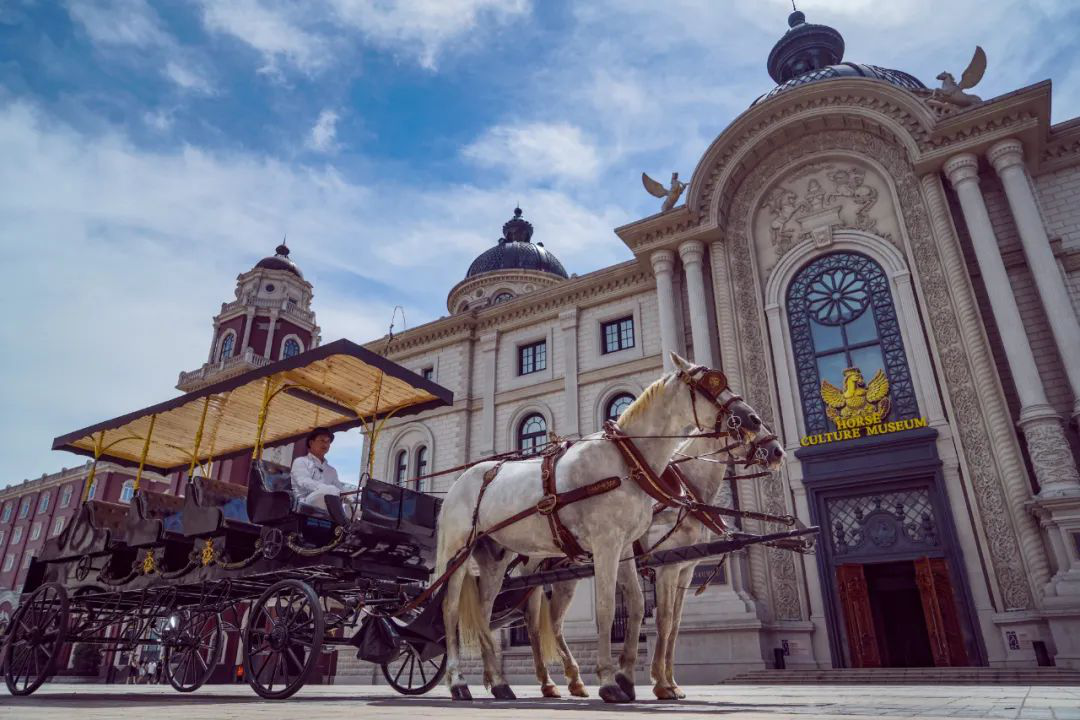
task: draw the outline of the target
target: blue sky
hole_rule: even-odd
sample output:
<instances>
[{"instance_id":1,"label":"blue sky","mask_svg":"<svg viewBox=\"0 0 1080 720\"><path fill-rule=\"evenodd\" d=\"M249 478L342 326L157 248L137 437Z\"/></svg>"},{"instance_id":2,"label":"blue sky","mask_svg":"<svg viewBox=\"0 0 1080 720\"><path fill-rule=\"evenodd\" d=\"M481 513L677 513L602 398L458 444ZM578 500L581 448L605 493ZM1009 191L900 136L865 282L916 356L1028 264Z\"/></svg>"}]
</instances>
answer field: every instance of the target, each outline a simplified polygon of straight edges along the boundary
<instances>
[{"instance_id":1,"label":"blue sky","mask_svg":"<svg viewBox=\"0 0 1080 720\"><path fill-rule=\"evenodd\" d=\"M288 235L294 258L315 286L315 306L325 339L369 339L384 332L394 305L403 305L410 327L446 314L445 296L475 255L493 243L518 202L543 242L573 272L584 273L631 257L611 229L659 209L639 184L642 169L665 181L674 169L687 179L710 141L771 84L764 67L769 49L786 28L787 0L596 0L570 3L553 0L168 0L9 0L0 4L0 234L5 277L0 429L8 440L0 486L77 463L77 458L49 452L51 437L171 396L178 372L199 367L209 350L211 316L232 294L234 279ZM1080 115L1080 72L1075 50L1080 8L1075 2L805 0L798 4L810 21L831 24L845 36L848 60L903 69L931 85L940 70L962 72L977 42L988 51L989 69L977 92L986 98L1052 77L1056 123ZM334 459L347 475L359 465L359 440L347 436L335 445Z\"/></svg>"}]
</instances>

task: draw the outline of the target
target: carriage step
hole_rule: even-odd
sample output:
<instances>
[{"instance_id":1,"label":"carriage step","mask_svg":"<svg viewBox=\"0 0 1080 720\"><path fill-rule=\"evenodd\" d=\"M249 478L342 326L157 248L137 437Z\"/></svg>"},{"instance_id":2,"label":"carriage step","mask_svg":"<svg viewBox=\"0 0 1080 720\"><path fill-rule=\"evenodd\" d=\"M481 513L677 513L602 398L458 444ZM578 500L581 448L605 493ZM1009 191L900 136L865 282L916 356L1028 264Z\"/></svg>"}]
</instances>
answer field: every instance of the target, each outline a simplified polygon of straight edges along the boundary
<instances>
[{"instance_id":1,"label":"carriage step","mask_svg":"<svg viewBox=\"0 0 1080 720\"><path fill-rule=\"evenodd\" d=\"M1028 685L1051 686L1080 686L1080 670L1050 667L1010 668L961 667L957 668L884 668L805 670L760 670L743 673L726 680L725 684L769 685L774 684L818 684L945 685Z\"/></svg>"}]
</instances>

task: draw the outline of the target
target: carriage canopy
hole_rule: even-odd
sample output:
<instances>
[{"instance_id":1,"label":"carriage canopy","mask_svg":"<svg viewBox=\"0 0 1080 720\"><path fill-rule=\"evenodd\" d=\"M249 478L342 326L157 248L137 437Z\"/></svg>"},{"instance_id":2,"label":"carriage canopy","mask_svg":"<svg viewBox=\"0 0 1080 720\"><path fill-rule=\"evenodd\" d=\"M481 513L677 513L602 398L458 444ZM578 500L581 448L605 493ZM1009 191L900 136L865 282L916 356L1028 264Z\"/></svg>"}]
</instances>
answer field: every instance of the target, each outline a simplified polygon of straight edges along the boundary
<instances>
[{"instance_id":1,"label":"carriage canopy","mask_svg":"<svg viewBox=\"0 0 1080 720\"><path fill-rule=\"evenodd\" d=\"M355 343L343 339L132 413L60 436L51 447L135 467L145 457L144 468L165 473L188 467L194 457L198 463L251 451L255 447L262 422L261 445L272 445L295 441L315 427L324 426L337 431L386 418L402 416L452 404L454 393Z\"/></svg>"}]
</instances>

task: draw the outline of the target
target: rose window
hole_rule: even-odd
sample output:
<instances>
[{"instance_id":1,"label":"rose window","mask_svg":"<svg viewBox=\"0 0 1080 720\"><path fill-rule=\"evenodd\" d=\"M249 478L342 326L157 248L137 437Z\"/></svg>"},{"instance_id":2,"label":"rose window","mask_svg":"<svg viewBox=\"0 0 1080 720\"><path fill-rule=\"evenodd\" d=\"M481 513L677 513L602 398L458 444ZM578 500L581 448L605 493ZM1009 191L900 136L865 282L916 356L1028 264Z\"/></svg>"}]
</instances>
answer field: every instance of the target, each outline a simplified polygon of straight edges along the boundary
<instances>
[{"instance_id":1,"label":"rose window","mask_svg":"<svg viewBox=\"0 0 1080 720\"><path fill-rule=\"evenodd\" d=\"M825 272L812 283L806 295L808 309L818 322L828 325L839 325L850 321L861 315L868 305L869 299L866 282L853 271L844 269L838 269Z\"/></svg>"}]
</instances>

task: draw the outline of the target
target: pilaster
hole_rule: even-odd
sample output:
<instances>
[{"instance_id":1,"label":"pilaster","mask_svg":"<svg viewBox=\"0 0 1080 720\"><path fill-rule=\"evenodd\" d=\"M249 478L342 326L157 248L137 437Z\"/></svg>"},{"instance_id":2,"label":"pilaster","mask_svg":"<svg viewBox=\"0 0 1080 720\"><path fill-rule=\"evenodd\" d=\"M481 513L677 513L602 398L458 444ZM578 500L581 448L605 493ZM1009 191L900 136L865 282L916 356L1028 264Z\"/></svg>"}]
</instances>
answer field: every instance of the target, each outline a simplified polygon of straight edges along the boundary
<instances>
[{"instance_id":1,"label":"pilaster","mask_svg":"<svg viewBox=\"0 0 1080 720\"><path fill-rule=\"evenodd\" d=\"M682 260L687 286L694 355L693 359L696 363L715 368L715 359L712 352L712 336L708 315L703 263L705 250L703 242L696 240L689 240L679 245L678 251Z\"/></svg>"},{"instance_id":2,"label":"pilaster","mask_svg":"<svg viewBox=\"0 0 1080 720\"><path fill-rule=\"evenodd\" d=\"M562 334L562 351L564 355L565 370L564 377L564 400L563 405L565 414L563 435L574 437L580 436L580 410L578 380L578 359L577 342L578 312L575 307L560 313L559 317Z\"/></svg>"},{"instance_id":3,"label":"pilaster","mask_svg":"<svg viewBox=\"0 0 1080 720\"><path fill-rule=\"evenodd\" d=\"M661 351L665 372L674 368L669 354L678 348L678 321L676 311L673 277L674 265L674 254L669 250L657 250L650 257L656 280L657 295L661 341Z\"/></svg>"},{"instance_id":4,"label":"pilaster","mask_svg":"<svg viewBox=\"0 0 1080 720\"><path fill-rule=\"evenodd\" d=\"M495 411L496 377L497 368L496 363L499 332L497 330L483 335L479 338L480 362L482 381L481 391L483 410L480 438L481 449L480 456L484 457L494 455L496 446L495 429Z\"/></svg>"}]
</instances>

